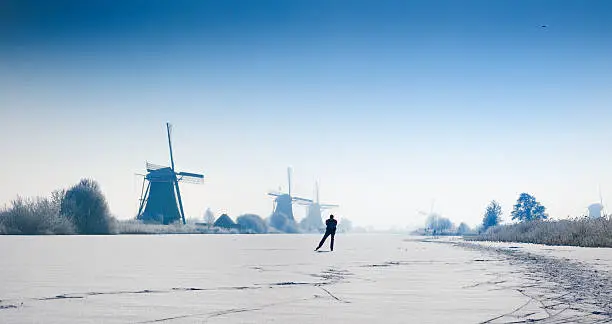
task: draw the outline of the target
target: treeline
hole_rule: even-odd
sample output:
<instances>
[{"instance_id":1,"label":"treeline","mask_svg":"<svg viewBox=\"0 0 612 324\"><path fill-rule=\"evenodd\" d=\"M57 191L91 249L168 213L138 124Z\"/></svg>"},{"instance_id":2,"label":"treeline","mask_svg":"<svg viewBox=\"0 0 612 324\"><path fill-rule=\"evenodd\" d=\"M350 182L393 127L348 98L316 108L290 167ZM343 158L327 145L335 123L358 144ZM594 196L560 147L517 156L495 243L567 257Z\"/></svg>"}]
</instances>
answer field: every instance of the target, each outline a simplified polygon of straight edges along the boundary
<instances>
[{"instance_id":1,"label":"treeline","mask_svg":"<svg viewBox=\"0 0 612 324\"><path fill-rule=\"evenodd\" d=\"M262 233L275 232L269 226L266 221L257 215L247 214L239 216L236 223L227 215L223 215L216 222L211 212L207 216L211 226L199 226L194 221L185 225L178 223L166 225L144 222L140 220L117 220L111 216L106 199L96 181L89 179L84 179L70 188L53 191L48 197L25 198L19 197L10 202L9 206L0 210L0 235L72 235L79 234L83 235L124 234L221 234L244 233Z\"/></svg>"},{"instance_id":2,"label":"treeline","mask_svg":"<svg viewBox=\"0 0 612 324\"><path fill-rule=\"evenodd\" d=\"M89 179L84 179L67 190L56 190L48 197L26 198L18 197L7 207L0 210L0 234L29 235L62 234L112 234L116 231L114 218L110 214L107 202L96 181Z\"/></svg>"},{"instance_id":3,"label":"treeline","mask_svg":"<svg viewBox=\"0 0 612 324\"><path fill-rule=\"evenodd\" d=\"M288 231L272 222L272 217L265 219L255 214L245 214L237 217L235 222L225 213L215 220L214 214L208 209L204 216L204 224L192 219L185 225L178 223L166 225L144 222L140 220L118 220L111 216L106 199L96 181L89 179L83 179L70 188L53 191L48 197L25 198L18 197L10 203L7 207L0 209L0 235L76 235L135 234L220 234L231 233L262 234L269 233L306 232L293 222L293 231ZM339 231L350 231L352 226L349 220L343 218L339 225Z\"/></svg>"},{"instance_id":4,"label":"treeline","mask_svg":"<svg viewBox=\"0 0 612 324\"><path fill-rule=\"evenodd\" d=\"M550 220L545 207L530 194L521 193L511 213L511 219L518 223L501 225L502 216L501 207L496 201L492 201L487 207L484 215L481 229L478 236L469 239L476 240L531 243L553 245L565 245L589 247L612 247L612 218L608 216L594 218L584 217L561 220Z\"/></svg>"},{"instance_id":5,"label":"treeline","mask_svg":"<svg viewBox=\"0 0 612 324\"><path fill-rule=\"evenodd\" d=\"M456 226L450 219L435 213L431 213L427 218L425 228L420 231L418 230L413 234L428 235L465 235L474 234L475 229L473 229L467 224L463 222Z\"/></svg>"},{"instance_id":6,"label":"treeline","mask_svg":"<svg viewBox=\"0 0 612 324\"><path fill-rule=\"evenodd\" d=\"M478 226L472 229L467 224L462 222L459 226L455 226L450 219L446 218L434 213L429 215L426 221L426 226L422 234L437 235L480 235L487 232L491 228L499 226L502 220L502 207L497 201L493 200L489 204L485 209L482 221ZM548 219L548 215L544 206L536 200L535 196L525 193L521 193L516 203L513 207L513 211L511 213L512 219L521 222L527 222L539 220L544 220Z\"/></svg>"},{"instance_id":7,"label":"treeline","mask_svg":"<svg viewBox=\"0 0 612 324\"><path fill-rule=\"evenodd\" d=\"M302 226L302 222L297 223L283 215L272 215L266 219L254 214L245 214L237 217L235 222L226 214L222 214L217 220L210 209L206 209L203 217L204 223L198 223L198 220L188 220L187 223L196 224L202 224L212 228L220 228L228 230L236 230L240 233L251 234L282 233L313 233L312 229L306 226ZM352 229L352 222L346 218L342 218L338 225L338 232L350 232ZM323 230L325 225L320 229Z\"/></svg>"},{"instance_id":8,"label":"treeline","mask_svg":"<svg viewBox=\"0 0 612 324\"><path fill-rule=\"evenodd\" d=\"M519 222L527 222L545 220L550 216L546 213L546 208L541 203L537 201L535 197L527 193L521 193L511 213L512 219ZM483 219L480 233L486 232L490 228L497 226L502 222L502 210L501 206L497 201L493 200L486 208Z\"/></svg>"},{"instance_id":9,"label":"treeline","mask_svg":"<svg viewBox=\"0 0 612 324\"><path fill-rule=\"evenodd\" d=\"M474 239L479 240L509 242L519 242L552 245L564 245L588 247L612 247L612 217L607 216L598 218L590 218L584 217L572 219L558 220L535 220L513 224L492 227Z\"/></svg>"}]
</instances>

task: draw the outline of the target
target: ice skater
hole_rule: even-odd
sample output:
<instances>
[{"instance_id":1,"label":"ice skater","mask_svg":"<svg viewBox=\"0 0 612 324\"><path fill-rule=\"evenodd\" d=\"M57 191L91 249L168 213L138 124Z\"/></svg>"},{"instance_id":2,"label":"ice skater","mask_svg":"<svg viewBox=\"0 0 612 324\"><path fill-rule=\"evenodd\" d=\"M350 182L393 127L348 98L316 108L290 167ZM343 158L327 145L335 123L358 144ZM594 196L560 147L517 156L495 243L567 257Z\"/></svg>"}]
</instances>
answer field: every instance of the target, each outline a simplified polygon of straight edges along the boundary
<instances>
[{"instance_id":1,"label":"ice skater","mask_svg":"<svg viewBox=\"0 0 612 324\"><path fill-rule=\"evenodd\" d=\"M334 240L336 229L337 224L337 220L335 220L333 215L330 215L329 219L325 221L326 225L326 231L318 246L314 251L318 251L322 246L327 238L327 237L331 235L330 250L333 251L334 245Z\"/></svg>"}]
</instances>

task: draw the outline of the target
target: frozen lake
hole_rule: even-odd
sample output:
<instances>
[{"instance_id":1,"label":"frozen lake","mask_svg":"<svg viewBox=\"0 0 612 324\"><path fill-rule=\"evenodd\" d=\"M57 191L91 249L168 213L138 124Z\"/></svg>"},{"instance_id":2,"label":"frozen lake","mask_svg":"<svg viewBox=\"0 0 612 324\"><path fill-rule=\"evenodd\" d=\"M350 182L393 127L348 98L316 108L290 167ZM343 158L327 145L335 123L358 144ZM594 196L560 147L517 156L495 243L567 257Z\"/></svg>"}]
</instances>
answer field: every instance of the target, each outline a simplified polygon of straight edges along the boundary
<instances>
[{"instance_id":1,"label":"frozen lake","mask_svg":"<svg viewBox=\"0 0 612 324\"><path fill-rule=\"evenodd\" d=\"M426 242L420 238L397 235L337 235L335 252L313 252L320 235L177 235L155 236L0 236L0 323L150 323L154 322L173 323L311 323L315 322L352 323L501 323L519 319L549 318L554 310L546 308L542 300L531 298L522 287L527 283L524 277L526 269L490 252L463 248L449 244ZM576 313L563 310L564 315Z\"/></svg>"}]
</instances>

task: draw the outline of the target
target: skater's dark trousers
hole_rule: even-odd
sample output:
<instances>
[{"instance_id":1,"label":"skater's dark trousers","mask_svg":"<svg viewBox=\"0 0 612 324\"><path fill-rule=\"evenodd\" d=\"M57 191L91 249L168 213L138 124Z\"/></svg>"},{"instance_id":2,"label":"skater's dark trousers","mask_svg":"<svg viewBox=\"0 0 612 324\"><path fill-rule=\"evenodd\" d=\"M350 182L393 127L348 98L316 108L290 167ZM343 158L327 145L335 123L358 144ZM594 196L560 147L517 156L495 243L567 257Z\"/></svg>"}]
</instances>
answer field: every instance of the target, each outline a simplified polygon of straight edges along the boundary
<instances>
[{"instance_id":1,"label":"skater's dark trousers","mask_svg":"<svg viewBox=\"0 0 612 324\"><path fill-rule=\"evenodd\" d=\"M331 249L333 252L334 244L334 239L336 230L335 228L333 229L327 229L317 248L318 249L322 247L327 237L331 235L330 251Z\"/></svg>"}]
</instances>

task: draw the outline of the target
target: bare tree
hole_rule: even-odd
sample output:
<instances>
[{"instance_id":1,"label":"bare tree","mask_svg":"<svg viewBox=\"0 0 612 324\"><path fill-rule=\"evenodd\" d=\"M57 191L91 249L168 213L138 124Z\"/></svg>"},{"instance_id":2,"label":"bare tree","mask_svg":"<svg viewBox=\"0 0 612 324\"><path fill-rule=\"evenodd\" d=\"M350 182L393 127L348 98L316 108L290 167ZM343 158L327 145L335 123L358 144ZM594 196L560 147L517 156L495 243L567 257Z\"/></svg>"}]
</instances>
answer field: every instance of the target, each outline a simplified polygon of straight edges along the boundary
<instances>
[{"instance_id":1,"label":"bare tree","mask_svg":"<svg viewBox=\"0 0 612 324\"><path fill-rule=\"evenodd\" d=\"M204 222L210 227L214 224L215 220L215 218L214 214L209 207L205 212L204 215Z\"/></svg>"}]
</instances>

